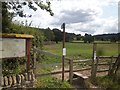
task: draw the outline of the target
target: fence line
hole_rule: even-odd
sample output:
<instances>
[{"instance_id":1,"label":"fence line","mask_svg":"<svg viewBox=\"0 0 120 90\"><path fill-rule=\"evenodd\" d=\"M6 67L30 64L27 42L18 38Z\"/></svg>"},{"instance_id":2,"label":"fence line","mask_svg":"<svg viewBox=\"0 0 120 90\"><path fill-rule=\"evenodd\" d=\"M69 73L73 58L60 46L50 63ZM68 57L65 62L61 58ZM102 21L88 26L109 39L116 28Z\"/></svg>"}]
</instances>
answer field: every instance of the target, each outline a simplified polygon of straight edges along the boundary
<instances>
[{"instance_id":1,"label":"fence line","mask_svg":"<svg viewBox=\"0 0 120 90\"><path fill-rule=\"evenodd\" d=\"M76 63L80 63L93 61L89 59L81 60L73 60L69 58L66 58L64 59L68 61L65 63L69 65L69 70L65 70L65 73L69 73L69 79L70 83L72 83L73 77L73 72L77 72L82 71L89 70L92 68L86 68L73 70L73 64ZM51 56L58 58L62 58L63 57L58 55L42 50L40 50L34 47L33 51L37 53L43 54ZM36 77L50 75L60 74L63 72L61 71L55 71L57 72L52 72L44 74L36 74ZM61 62L60 66L62 64ZM54 65L49 65L52 66ZM36 57L35 56L35 58L36 58ZM47 66L48 66L48 65L47 64Z\"/></svg>"},{"instance_id":2,"label":"fence line","mask_svg":"<svg viewBox=\"0 0 120 90\"><path fill-rule=\"evenodd\" d=\"M104 72L108 71L109 74L109 72L111 67L110 66L116 62L113 62L113 59L112 62L108 63L99 63L100 59L112 59L110 58L114 59L112 58L116 59L118 57L116 56L96 56L96 60L95 57L92 59L78 60L73 60L69 58L65 58L65 60L69 61L65 64L68 64L69 66L69 70L65 70L65 73L69 73L69 79L70 83L72 83L73 77L73 72L85 71L86 70L91 70L92 74L91 72L91 75L88 76L91 76L91 78L95 78L98 71L98 74L100 72ZM89 66L92 66L92 69L91 67L89 68L77 69L75 70L73 69L74 63L88 63L86 62L90 62L93 64ZM40 50L36 48L34 48L34 52L38 52L37 53L48 55L51 56L58 58L62 58L63 57L58 55L42 50ZM52 72L44 74L36 74L36 77L41 76L52 75L56 74L60 74L63 72L61 71L55 71L57 72ZM109 69L96 70L98 69L96 68L100 65L108 65L109 67ZM53 64L49 65L52 66L53 66ZM59 64L62 65L62 63Z\"/></svg>"}]
</instances>

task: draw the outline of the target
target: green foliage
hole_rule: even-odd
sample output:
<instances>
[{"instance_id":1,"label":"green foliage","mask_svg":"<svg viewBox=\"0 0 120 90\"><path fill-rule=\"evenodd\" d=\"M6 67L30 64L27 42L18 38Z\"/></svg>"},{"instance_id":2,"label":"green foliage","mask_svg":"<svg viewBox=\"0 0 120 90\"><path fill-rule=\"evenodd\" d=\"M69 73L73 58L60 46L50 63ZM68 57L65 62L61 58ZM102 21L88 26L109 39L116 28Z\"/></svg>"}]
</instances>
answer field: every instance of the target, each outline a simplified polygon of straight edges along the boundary
<instances>
[{"instance_id":1,"label":"green foliage","mask_svg":"<svg viewBox=\"0 0 120 90\"><path fill-rule=\"evenodd\" d=\"M71 42L75 39L76 35L73 33L65 33L65 41L67 42Z\"/></svg>"},{"instance_id":2,"label":"green foliage","mask_svg":"<svg viewBox=\"0 0 120 90\"><path fill-rule=\"evenodd\" d=\"M55 37L53 32L49 27L46 29L39 29L44 33L45 39L45 41L53 41Z\"/></svg>"},{"instance_id":3,"label":"green foliage","mask_svg":"<svg viewBox=\"0 0 120 90\"><path fill-rule=\"evenodd\" d=\"M8 9L14 11L12 13L14 16L19 15L21 17L30 17L33 15L29 14L31 15L26 15L25 11L24 13L23 10L24 12L23 6L28 6L30 10L31 9L35 11L39 8L35 7L37 6L42 9L43 10L45 10L50 13L51 16L55 15L54 14L52 11L50 5L51 7L51 3L50 2L46 2L46 4L44 4L41 0L36 2L34 1L30 2L32 1L27 2L29 1L26 1L22 2L24 1L20 2L6 2L7 5L6 5ZM36 6L34 5L35 3L36 5ZM33 5L33 3L34 3L34 4Z\"/></svg>"},{"instance_id":4,"label":"green foliage","mask_svg":"<svg viewBox=\"0 0 120 90\"><path fill-rule=\"evenodd\" d=\"M102 87L106 88L112 85L113 84L112 79L112 78L105 76L107 77L100 77L98 80L98 81Z\"/></svg>"},{"instance_id":5,"label":"green foliage","mask_svg":"<svg viewBox=\"0 0 120 90\"><path fill-rule=\"evenodd\" d=\"M55 28L52 30L55 36L54 39L54 40L57 44L58 42L63 40L63 32L56 28ZM65 40L66 42L70 42L74 40L76 37L77 36L73 33L69 33L65 32Z\"/></svg>"},{"instance_id":6,"label":"green foliage","mask_svg":"<svg viewBox=\"0 0 120 90\"><path fill-rule=\"evenodd\" d=\"M84 43L90 43L94 41L94 39L91 34L87 34L87 32L84 37Z\"/></svg>"},{"instance_id":7,"label":"green foliage","mask_svg":"<svg viewBox=\"0 0 120 90\"><path fill-rule=\"evenodd\" d=\"M78 34L77 36L76 34L76 40L82 40L83 38L84 37L80 35L82 34Z\"/></svg>"},{"instance_id":8,"label":"green foliage","mask_svg":"<svg viewBox=\"0 0 120 90\"><path fill-rule=\"evenodd\" d=\"M53 88L59 90L62 88L72 88L72 87L69 83L65 81L63 82L60 80L54 77L50 76L45 76L47 77L41 77L37 78L36 87L39 88L45 88L45 89L49 88Z\"/></svg>"},{"instance_id":9,"label":"green foliage","mask_svg":"<svg viewBox=\"0 0 120 90\"><path fill-rule=\"evenodd\" d=\"M53 29L53 30L55 36L54 40L57 44L60 40L61 42L63 38L62 39L63 35L62 37L62 32L58 29Z\"/></svg>"},{"instance_id":10,"label":"green foliage","mask_svg":"<svg viewBox=\"0 0 120 90\"><path fill-rule=\"evenodd\" d=\"M5 33L9 33L10 29L9 31L10 24L11 26L11 21L12 19L10 14L7 9L7 3L3 2L2 3L2 32Z\"/></svg>"},{"instance_id":11,"label":"green foliage","mask_svg":"<svg viewBox=\"0 0 120 90\"><path fill-rule=\"evenodd\" d=\"M15 58L11 58L13 59L3 59L2 64L2 74L5 75L17 74L23 72L24 70L24 66L23 66L25 62L25 58L21 58L17 59Z\"/></svg>"},{"instance_id":12,"label":"green foliage","mask_svg":"<svg viewBox=\"0 0 120 90\"><path fill-rule=\"evenodd\" d=\"M35 46L41 49L42 49L44 39L44 35L43 34L39 29L30 27L28 26L19 25L12 23L11 28L11 32L10 33L24 34L29 34L34 36L34 38L32 40L32 46Z\"/></svg>"},{"instance_id":13,"label":"green foliage","mask_svg":"<svg viewBox=\"0 0 120 90\"><path fill-rule=\"evenodd\" d=\"M108 41L115 42L120 40L119 37L119 35L120 33L113 33L109 34L104 34L98 35L94 35L95 40L100 41Z\"/></svg>"},{"instance_id":14,"label":"green foliage","mask_svg":"<svg viewBox=\"0 0 120 90\"><path fill-rule=\"evenodd\" d=\"M114 76L105 76L101 77L97 77L96 80L96 84L101 87L108 90L119 90L120 86L120 85L117 81L113 81Z\"/></svg>"}]
</instances>

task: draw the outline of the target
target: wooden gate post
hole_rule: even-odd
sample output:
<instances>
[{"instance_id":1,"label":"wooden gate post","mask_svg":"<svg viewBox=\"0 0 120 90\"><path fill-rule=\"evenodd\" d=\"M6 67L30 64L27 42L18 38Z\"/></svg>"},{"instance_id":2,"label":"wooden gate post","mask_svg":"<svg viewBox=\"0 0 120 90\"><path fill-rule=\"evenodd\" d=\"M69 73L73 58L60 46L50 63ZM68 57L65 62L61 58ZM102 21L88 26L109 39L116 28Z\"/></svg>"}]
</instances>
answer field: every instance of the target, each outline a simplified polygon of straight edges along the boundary
<instances>
[{"instance_id":1,"label":"wooden gate post","mask_svg":"<svg viewBox=\"0 0 120 90\"><path fill-rule=\"evenodd\" d=\"M95 43L93 43L93 52L92 63L91 76L91 80L94 81L95 81L95 75L96 77L95 72L95 67L96 55L96 50L97 44Z\"/></svg>"},{"instance_id":2,"label":"wooden gate post","mask_svg":"<svg viewBox=\"0 0 120 90\"><path fill-rule=\"evenodd\" d=\"M27 61L27 72L29 72L30 68L30 41L32 40L28 39L26 41L26 49Z\"/></svg>"},{"instance_id":3,"label":"wooden gate post","mask_svg":"<svg viewBox=\"0 0 120 90\"><path fill-rule=\"evenodd\" d=\"M112 68L113 56L112 56L110 61L109 66L108 76L112 75L111 68L112 70Z\"/></svg>"},{"instance_id":4,"label":"wooden gate post","mask_svg":"<svg viewBox=\"0 0 120 90\"><path fill-rule=\"evenodd\" d=\"M33 72L35 76L36 63L36 52L37 51L33 50L34 54L33 66ZM36 48L35 45L34 48Z\"/></svg>"},{"instance_id":5,"label":"wooden gate post","mask_svg":"<svg viewBox=\"0 0 120 90\"><path fill-rule=\"evenodd\" d=\"M2 85L2 80L3 76L2 73L2 59L0 59L0 88Z\"/></svg>"},{"instance_id":6,"label":"wooden gate post","mask_svg":"<svg viewBox=\"0 0 120 90\"><path fill-rule=\"evenodd\" d=\"M94 70L94 78L96 78L97 70L99 60L99 56L97 57L96 58Z\"/></svg>"},{"instance_id":7,"label":"wooden gate post","mask_svg":"<svg viewBox=\"0 0 120 90\"><path fill-rule=\"evenodd\" d=\"M69 78L70 82L69 80L70 84L72 84L73 76L73 60L71 58L69 61Z\"/></svg>"}]
</instances>

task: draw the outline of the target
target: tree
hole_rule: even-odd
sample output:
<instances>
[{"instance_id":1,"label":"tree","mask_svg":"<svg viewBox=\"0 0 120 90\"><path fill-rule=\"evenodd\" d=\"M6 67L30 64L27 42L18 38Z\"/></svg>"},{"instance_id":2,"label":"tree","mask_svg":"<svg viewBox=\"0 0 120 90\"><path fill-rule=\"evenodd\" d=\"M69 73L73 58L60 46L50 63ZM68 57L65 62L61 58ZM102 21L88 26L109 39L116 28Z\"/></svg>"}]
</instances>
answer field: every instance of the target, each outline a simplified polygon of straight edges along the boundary
<instances>
[{"instance_id":1,"label":"tree","mask_svg":"<svg viewBox=\"0 0 120 90\"><path fill-rule=\"evenodd\" d=\"M76 36L74 33L65 33L65 40L66 42L70 42L74 40Z\"/></svg>"},{"instance_id":2,"label":"tree","mask_svg":"<svg viewBox=\"0 0 120 90\"><path fill-rule=\"evenodd\" d=\"M23 14L23 8L21 7L26 6L27 6L31 9L35 11L38 10L36 9L38 8L33 5L35 4L41 8L43 10L45 10L50 13L51 16L55 15L54 14L52 11L50 5L52 4L50 2L46 0L46 5L45 3L44 5L42 0L35 2L37 1L33 1L25 0L25 2L7 2L7 6L8 10L12 10L14 12L11 12L15 15L13 16L19 15L21 17L27 17L27 16L24 12ZM29 17L33 16L32 15L28 15L28 18Z\"/></svg>"},{"instance_id":3,"label":"tree","mask_svg":"<svg viewBox=\"0 0 120 90\"><path fill-rule=\"evenodd\" d=\"M25 2L2 2L2 8L1 6L2 10L2 29L3 31L1 32L6 33L10 33L11 32L10 27L11 29L11 25L10 25L12 21L12 18L16 16L17 15L19 15L21 17L30 17L33 15L27 15L24 13L23 12L23 6L27 6L31 9L35 11L38 9L32 4L34 3L39 6L42 10L45 10L50 13L51 16L55 15L54 14L52 11L50 6L51 4L48 0L48 2L45 3L47 4L43 4L43 1L40 0L39 2L31 1L32 2L25 0Z\"/></svg>"},{"instance_id":4,"label":"tree","mask_svg":"<svg viewBox=\"0 0 120 90\"><path fill-rule=\"evenodd\" d=\"M45 37L45 41L53 41L55 37L53 32L49 27L46 29L41 30L43 31Z\"/></svg>"},{"instance_id":5,"label":"tree","mask_svg":"<svg viewBox=\"0 0 120 90\"><path fill-rule=\"evenodd\" d=\"M94 39L91 34L89 34L85 33L84 39L84 43L90 43L94 41Z\"/></svg>"},{"instance_id":6,"label":"tree","mask_svg":"<svg viewBox=\"0 0 120 90\"><path fill-rule=\"evenodd\" d=\"M59 42L57 41L62 41L63 37L63 36L62 32L58 29L54 28L56 29L53 29L53 31L55 36L54 40L57 44Z\"/></svg>"},{"instance_id":7,"label":"tree","mask_svg":"<svg viewBox=\"0 0 120 90\"><path fill-rule=\"evenodd\" d=\"M59 42L57 41L62 41L63 39L63 32L58 29L54 28L56 29L51 30L54 32L54 37L55 35L54 40L57 44ZM76 37L77 36L73 33L69 33L65 32L65 40L66 42L70 42L74 40Z\"/></svg>"},{"instance_id":8,"label":"tree","mask_svg":"<svg viewBox=\"0 0 120 90\"><path fill-rule=\"evenodd\" d=\"M11 17L11 16L7 9L7 3L3 2L2 3L2 29L3 31L1 32L8 33L11 31L8 29L10 27L12 18Z\"/></svg>"},{"instance_id":9,"label":"tree","mask_svg":"<svg viewBox=\"0 0 120 90\"><path fill-rule=\"evenodd\" d=\"M77 34L79 35L76 35L76 40L81 40L81 34Z\"/></svg>"}]
</instances>

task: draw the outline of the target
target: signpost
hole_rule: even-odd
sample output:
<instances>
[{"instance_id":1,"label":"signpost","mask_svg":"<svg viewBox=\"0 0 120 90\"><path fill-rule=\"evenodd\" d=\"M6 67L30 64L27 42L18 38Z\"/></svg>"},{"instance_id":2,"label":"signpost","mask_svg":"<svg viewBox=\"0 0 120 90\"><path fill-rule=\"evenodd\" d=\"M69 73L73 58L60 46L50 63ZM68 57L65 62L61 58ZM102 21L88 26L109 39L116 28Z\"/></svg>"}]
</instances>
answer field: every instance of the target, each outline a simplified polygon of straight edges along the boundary
<instances>
[{"instance_id":1,"label":"signpost","mask_svg":"<svg viewBox=\"0 0 120 90\"><path fill-rule=\"evenodd\" d=\"M61 27L62 30L63 28L63 49L62 62L62 81L64 81L64 71L65 73L64 66L64 59L66 54L65 41L65 23L63 23Z\"/></svg>"}]
</instances>

